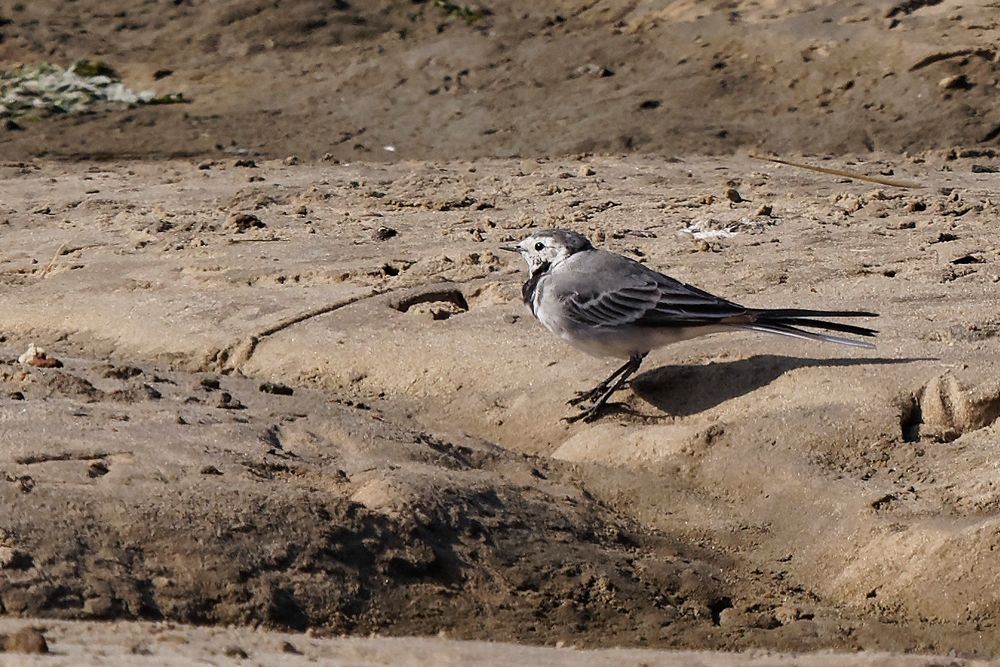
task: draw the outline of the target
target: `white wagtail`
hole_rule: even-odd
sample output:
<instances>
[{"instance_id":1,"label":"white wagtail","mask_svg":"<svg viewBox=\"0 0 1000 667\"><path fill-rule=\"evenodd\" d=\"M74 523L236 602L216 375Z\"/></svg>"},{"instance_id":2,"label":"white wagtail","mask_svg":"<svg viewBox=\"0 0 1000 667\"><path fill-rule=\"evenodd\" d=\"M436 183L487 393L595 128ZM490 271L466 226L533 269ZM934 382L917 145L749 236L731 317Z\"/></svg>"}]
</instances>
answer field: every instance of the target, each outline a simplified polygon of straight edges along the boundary
<instances>
[{"instance_id":1,"label":"white wagtail","mask_svg":"<svg viewBox=\"0 0 1000 667\"><path fill-rule=\"evenodd\" d=\"M530 277L522 289L523 300L543 326L570 344L594 356L624 358L629 360L592 390L581 392L568 402L571 406L589 402L590 406L565 421L593 421L609 398L637 371L649 351L679 341L707 334L735 330L750 330L866 348L875 347L869 342L803 330L799 326L871 337L878 333L872 329L815 319L819 317L876 317L870 312L747 308L673 279L624 256L594 248L586 237L573 231L554 229L535 233L506 250L520 253L528 265Z\"/></svg>"}]
</instances>

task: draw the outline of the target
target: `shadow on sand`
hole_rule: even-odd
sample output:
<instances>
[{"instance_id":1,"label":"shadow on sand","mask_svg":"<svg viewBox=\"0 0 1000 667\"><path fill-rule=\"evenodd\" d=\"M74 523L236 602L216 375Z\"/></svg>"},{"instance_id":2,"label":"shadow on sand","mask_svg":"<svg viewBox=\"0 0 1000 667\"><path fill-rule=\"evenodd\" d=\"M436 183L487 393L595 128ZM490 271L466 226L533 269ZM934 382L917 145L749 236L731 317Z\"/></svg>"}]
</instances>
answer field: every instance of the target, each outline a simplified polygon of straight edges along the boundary
<instances>
[{"instance_id":1,"label":"shadow on sand","mask_svg":"<svg viewBox=\"0 0 1000 667\"><path fill-rule=\"evenodd\" d=\"M932 360L924 358L889 359L885 358L842 358L818 359L771 355L759 355L744 359L695 365L663 366L638 374L630 385L636 395L667 414L680 417L693 415L714 407L726 401L746 394L767 385L785 373L796 369L810 367L834 367L892 365Z\"/></svg>"}]
</instances>

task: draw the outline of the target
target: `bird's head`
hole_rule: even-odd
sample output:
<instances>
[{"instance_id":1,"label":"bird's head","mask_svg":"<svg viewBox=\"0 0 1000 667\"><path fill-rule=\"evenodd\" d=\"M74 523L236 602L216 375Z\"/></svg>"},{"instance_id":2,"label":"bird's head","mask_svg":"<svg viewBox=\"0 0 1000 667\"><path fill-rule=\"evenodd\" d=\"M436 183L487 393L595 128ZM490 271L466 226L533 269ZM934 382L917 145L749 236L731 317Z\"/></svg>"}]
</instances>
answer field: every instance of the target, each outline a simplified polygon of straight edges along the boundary
<instances>
[{"instance_id":1,"label":"bird's head","mask_svg":"<svg viewBox=\"0 0 1000 667\"><path fill-rule=\"evenodd\" d=\"M584 236L573 231L558 229L551 229L538 232L525 238L515 246L502 247L501 249L519 253L528 264L529 272L533 274L542 267L554 268L574 254L578 252L594 249L589 240Z\"/></svg>"}]
</instances>

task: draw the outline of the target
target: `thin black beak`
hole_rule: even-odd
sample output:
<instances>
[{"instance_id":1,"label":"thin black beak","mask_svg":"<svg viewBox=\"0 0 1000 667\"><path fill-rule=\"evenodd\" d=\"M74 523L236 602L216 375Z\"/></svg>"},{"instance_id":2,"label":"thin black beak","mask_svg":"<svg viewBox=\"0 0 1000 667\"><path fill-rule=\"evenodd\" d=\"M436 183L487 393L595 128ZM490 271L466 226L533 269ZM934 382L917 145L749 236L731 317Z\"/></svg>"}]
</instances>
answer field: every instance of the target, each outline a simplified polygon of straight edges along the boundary
<instances>
[{"instance_id":1,"label":"thin black beak","mask_svg":"<svg viewBox=\"0 0 1000 667\"><path fill-rule=\"evenodd\" d=\"M520 253L521 251L519 247L515 246L500 246L499 249L502 250L510 252L515 252Z\"/></svg>"}]
</instances>

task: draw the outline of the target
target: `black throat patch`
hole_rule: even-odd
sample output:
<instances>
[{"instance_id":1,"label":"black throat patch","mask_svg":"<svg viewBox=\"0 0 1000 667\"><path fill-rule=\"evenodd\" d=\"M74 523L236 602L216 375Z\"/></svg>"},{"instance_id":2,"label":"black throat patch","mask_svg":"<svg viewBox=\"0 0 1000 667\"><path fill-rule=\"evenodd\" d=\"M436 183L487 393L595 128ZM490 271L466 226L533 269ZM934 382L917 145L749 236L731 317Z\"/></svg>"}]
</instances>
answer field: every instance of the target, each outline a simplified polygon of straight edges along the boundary
<instances>
[{"instance_id":1,"label":"black throat patch","mask_svg":"<svg viewBox=\"0 0 1000 667\"><path fill-rule=\"evenodd\" d=\"M545 273L550 269L550 262L544 262L533 272L528 280L522 285L522 297L524 302L531 310L533 314L535 313L534 304L534 297L538 287L538 283Z\"/></svg>"}]
</instances>

